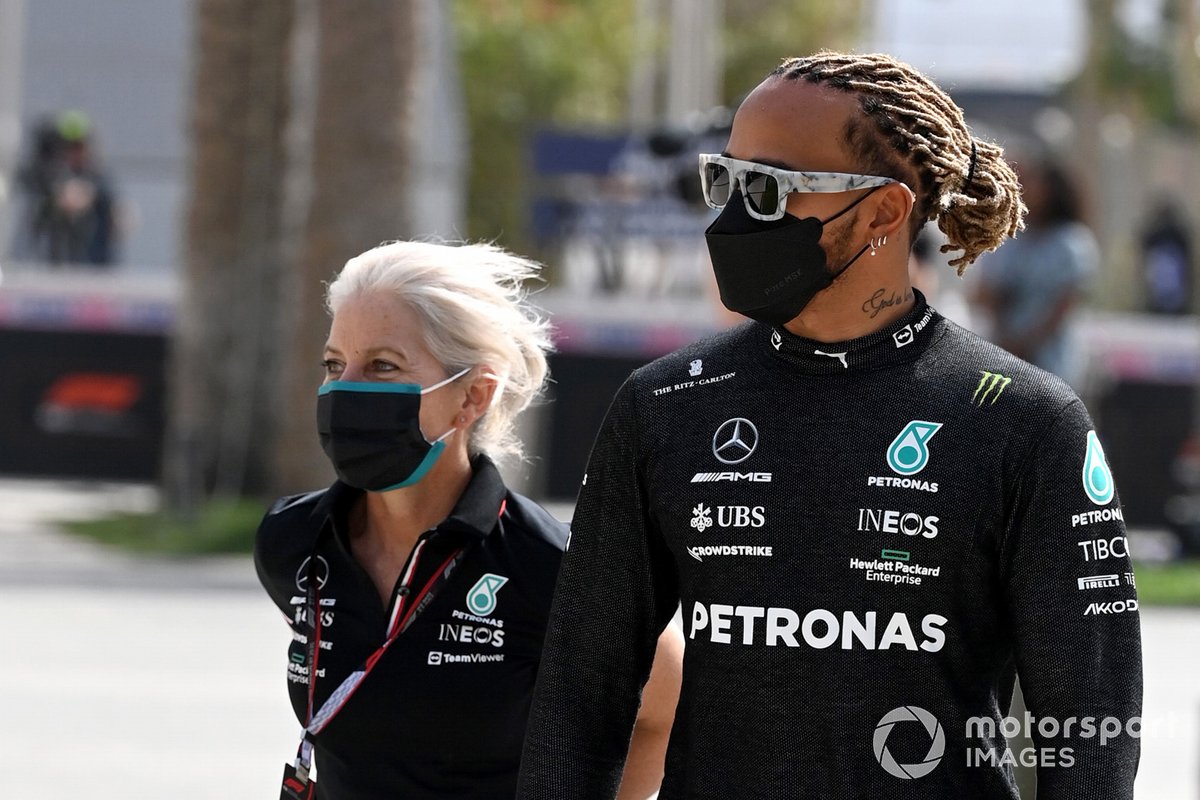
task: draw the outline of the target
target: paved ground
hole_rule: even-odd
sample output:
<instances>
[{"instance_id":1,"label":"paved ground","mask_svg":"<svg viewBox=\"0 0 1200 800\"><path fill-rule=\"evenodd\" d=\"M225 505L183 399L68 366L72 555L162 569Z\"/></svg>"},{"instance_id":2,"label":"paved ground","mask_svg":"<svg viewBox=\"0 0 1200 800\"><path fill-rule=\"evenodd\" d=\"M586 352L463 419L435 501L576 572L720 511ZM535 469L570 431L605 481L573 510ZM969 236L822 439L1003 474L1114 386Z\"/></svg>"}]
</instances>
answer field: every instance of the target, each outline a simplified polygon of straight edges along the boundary
<instances>
[{"instance_id":1,"label":"paved ground","mask_svg":"<svg viewBox=\"0 0 1200 800\"><path fill-rule=\"evenodd\" d=\"M180 561L123 557L60 534L48 520L95 514L106 509L151 507L155 494L146 488L0 480L0 609L5 623L0 644L0 765L5 797L34 800L86 797L90 800L243 800L277 797L282 762L293 753L296 732L282 681L287 632L278 614L261 593L247 559ZM1136 800L1200 800L1200 612L1147 609L1143 614L1146 661L1146 729Z\"/></svg>"},{"instance_id":2,"label":"paved ground","mask_svg":"<svg viewBox=\"0 0 1200 800\"><path fill-rule=\"evenodd\" d=\"M283 761L293 754L298 730L286 699L283 675L288 632L278 613L261 592L248 559L182 562L121 557L59 533L44 523L46 517L89 514L105 504L132 508L153 499L143 490L4 482L0 484L0 604L5 623L0 650L0 686L5 690L0 724L0 752L5 796L27 800L59 800L81 796L97 800L165 800L182 796L202 800L234 800L277 797Z\"/></svg>"}]
</instances>

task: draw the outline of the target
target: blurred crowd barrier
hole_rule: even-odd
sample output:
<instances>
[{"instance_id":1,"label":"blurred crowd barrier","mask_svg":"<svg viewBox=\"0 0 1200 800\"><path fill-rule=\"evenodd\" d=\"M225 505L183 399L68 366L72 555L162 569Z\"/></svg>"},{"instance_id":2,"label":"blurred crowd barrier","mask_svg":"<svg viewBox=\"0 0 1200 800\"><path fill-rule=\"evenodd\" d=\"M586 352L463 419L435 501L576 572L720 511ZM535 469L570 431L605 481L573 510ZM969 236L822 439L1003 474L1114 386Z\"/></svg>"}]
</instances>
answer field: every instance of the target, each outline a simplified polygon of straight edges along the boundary
<instances>
[{"instance_id":1,"label":"blurred crowd barrier","mask_svg":"<svg viewBox=\"0 0 1200 800\"><path fill-rule=\"evenodd\" d=\"M0 279L0 446L0 474L153 481L158 477L166 415L168 342L178 323L179 282L164 273L68 271L6 265ZM1200 444L1193 438L1200 373L1200 318L1090 312L1081 318L1078 335L1086 350L1087 375L1082 390L1096 419L1118 480L1128 525L1173 530L1189 550L1200 544ZM575 289L569 283L534 296L554 322L557 351L552 360L551 402L532 419L536 469L528 490L549 500L573 500L596 431L614 392L633 368L728 324L713 297L696 283L687 291L661 293L627 288L607 295ZM634 244L628 255L641 274L647 269Z\"/></svg>"}]
</instances>

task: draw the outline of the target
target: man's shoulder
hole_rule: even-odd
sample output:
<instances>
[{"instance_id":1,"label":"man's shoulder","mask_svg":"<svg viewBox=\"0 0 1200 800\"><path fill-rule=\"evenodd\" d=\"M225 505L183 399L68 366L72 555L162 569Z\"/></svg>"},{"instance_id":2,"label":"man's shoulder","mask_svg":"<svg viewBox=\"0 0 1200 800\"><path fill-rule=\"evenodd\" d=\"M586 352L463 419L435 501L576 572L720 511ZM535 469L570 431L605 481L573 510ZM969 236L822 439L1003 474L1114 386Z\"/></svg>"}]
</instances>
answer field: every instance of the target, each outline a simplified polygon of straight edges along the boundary
<instances>
[{"instance_id":1,"label":"man's shoulder","mask_svg":"<svg viewBox=\"0 0 1200 800\"><path fill-rule=\"evenodd\" d=\"M678 382L696 378L710 377L746 364L748 356L755 347L755 335L762 332L764 326L748 321L737 326L716 332L660 357L635 370L630 379L643 386L665 382Z\"/></svg>"},{"instance_id":2,"label":"man's shoulder","mask_svg":"<svg viewBox=\"0 0 1200 800\"><path fill-rule=\"evenodd\" d=\"M931 365L927 372L975 406L997 406L1001 398L1005 398L1005 411L1017 415L1054 413L1079 400L1078 395L1063 379L1020 358L949 320L945 320L946 332L929 354Z\"/></svg>"}]
</instances>

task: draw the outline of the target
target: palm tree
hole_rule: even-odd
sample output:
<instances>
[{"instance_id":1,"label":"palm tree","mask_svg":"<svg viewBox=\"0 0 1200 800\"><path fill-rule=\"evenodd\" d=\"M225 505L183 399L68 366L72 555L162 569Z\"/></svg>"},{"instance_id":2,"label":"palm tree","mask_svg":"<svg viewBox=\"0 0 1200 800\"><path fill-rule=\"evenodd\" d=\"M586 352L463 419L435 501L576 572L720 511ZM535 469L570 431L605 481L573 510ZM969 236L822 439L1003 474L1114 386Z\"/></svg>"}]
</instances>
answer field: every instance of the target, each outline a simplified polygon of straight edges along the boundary
<instances>
[{"instance_id":1,"label":"palm tree","mask_svg":"<svg viewBox=\"0 0 1200 800\"><path fill-rule=\"evenodd\" d=\"M329 481L329 467L319 449L315 432L315 390L321 379L318 363L329 323L321 303L324 286L350 257L380 242L410 236L407 153L409 149L407 109L412 97L417 43L413 41L418 3L389 0L342 0L317 3L318 26L316 111L312 139L311 199L301 237L302 253L296 270L289 276L291 301L285 323L280 427L275 459L275 490L280 493L314 488Z\"/></svg>"},{"instance_id":2,"label":"palm tree","mask_svg":"<svg viewBox=\"0 0 1200 800\"><path fill-rule=\"evenodd\" d=\"M190 113L191 153L184 253L183 300L170 370L171 392L164 470L165 485L175 507L192 508L211 487L233 496L263 485L274 429L271 397L275 390L279 283L282 272L279 207L282 201L285 154L283 133L290 103L288 74L293 0L199 0L196 9L196 55Z\"/></svg>"}]
</instances>

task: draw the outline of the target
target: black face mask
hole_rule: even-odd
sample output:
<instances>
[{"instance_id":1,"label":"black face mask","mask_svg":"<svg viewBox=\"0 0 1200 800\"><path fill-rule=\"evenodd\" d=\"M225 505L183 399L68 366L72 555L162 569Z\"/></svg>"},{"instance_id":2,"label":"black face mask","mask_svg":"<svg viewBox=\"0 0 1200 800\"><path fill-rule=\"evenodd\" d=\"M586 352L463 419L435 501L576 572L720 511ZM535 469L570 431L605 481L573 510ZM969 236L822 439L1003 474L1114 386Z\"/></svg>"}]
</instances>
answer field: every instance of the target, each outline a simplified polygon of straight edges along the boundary
<instances>
[{"instance_id":1,"label":"black face mask","mask_svg":"<svg viewBox=\"0 0 1200 800\"><path fill-rule=\"evenodd\" d=\"M420 429L419 418L421 396L445 385L467 373L469 368L423 390L418 384L336 381L322 385L318 391L317 424L321 445L341 481L356 488L376 492L388 491L414 484L427 474L445 447L445 439L455 431L454 427L432 442L427 441Z\"/></svg>"},{"instance_id":2,"label":"black face mask","mask_svg":"<svg viewBox=\"0 0 1200 800\"><path fill-rule=\"evenodd\" d=\"M815 217L799 218L786 214L776 221L760 221L749 215L739 188L733 193L719 216L707 229L705 235L722 303L730 310L768 324L781 325L795 318L815 295L826 288L868 249L867 245L837 271L830 274L826 268L826 253L820 245L824 225L843 215L872 193L868 192L837 213L823 221Z\"/></svg>"}]
</instances>

